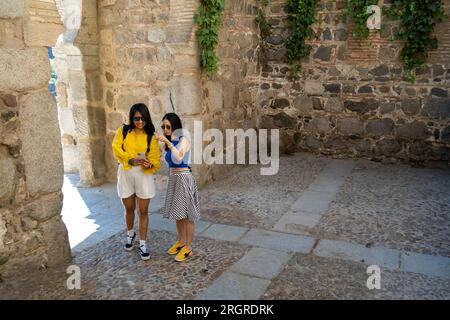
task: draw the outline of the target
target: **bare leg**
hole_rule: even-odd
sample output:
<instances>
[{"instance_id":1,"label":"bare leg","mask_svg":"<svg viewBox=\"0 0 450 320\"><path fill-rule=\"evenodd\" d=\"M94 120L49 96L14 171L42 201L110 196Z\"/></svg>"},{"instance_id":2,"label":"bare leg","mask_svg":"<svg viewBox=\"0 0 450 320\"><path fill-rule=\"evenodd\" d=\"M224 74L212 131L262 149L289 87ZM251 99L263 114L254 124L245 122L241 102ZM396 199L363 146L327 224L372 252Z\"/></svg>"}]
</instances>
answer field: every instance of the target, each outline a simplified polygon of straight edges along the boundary
<instances>
[{"instance_id":1,"label":"bare leg","mask_svg":"<svg viewBox=\"0 0 450 320\"><path fill-rule=\"evenodd\" d=\"M132 230L134 226L134 219L136 204L136 198L134 194L133 195L127 198L122 199L123 204L125 209L125 219L127 227L127 230Z\"/></svg>"},{"instance_id":2,"label":"bare leg","mask_svg":"<svg viewBox=\"0 0 450 320\"><path fill-rule=\"evenodd\" d=\"M176 220L177 231L178 235L178 241L182 242L182 243L186 244L186 237L185 222L184 224L185 219L181 219L183 220Z\"/></svg>"},{"instance_id":3,"label":"bare leg","mask_svg":"<svg viewBox=\"0 0 450 320\"><path fill-rule=\"evenodd\" d=\"M194 237L195 229L195 223L192 221L188 219L185 219L185 223L186 237L187 238L186 245L187 249L191 250L191 245L193 241Z\"/></svg>"},{"instance_id":4,"label":"bare leg","mask_svg":"<svg viewBox=\"0 0 450 320\"><path fill-rule=\"evenodd\" d=\"M138 206L139 220L139 224L140 240L146 240L147 236L148 226L148 208L150 203L150 199L143 199L137 198Z\"/></svg>"}]
</instances>

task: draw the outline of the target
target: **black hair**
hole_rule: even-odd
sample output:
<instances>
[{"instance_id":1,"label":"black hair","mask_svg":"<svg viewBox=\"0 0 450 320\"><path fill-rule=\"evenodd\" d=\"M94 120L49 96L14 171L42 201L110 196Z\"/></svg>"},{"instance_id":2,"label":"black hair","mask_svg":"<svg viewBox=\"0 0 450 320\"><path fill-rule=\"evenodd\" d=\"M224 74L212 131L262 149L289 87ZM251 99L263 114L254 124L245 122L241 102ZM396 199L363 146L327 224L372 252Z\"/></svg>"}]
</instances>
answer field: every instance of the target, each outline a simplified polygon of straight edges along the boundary
<instances>
[{"instance_id":1,"label":"black hair","mask_svg":"<svg viewBox=\"0 0 450 320\"><path fill-rule=\"evenodd\" d=\"M165 114L162 120L167 120L170 122L172 131L173 132L178 129L182 129L182 124L181 120L177 114L175 113L168 113L166 114ZM166 137L170 142L171 140L171 136L166 136ZM166 144L165 150L168 151L169 149L167 145Z\"/></svg>"},{"instance_id":2,"label":"black hair","mask_svg":"<svg viewBox=\"0 0 450 320\"><path fill-rule=\"evenodd\" d=\"M129 113L129 124L124 126L123 130L125 134L126 133L131 130L135 128L134 122L133 119L136 113L138 112L144 117L146 124L145 122L144 131L146 132L147 136L147 153L149 152L151 139L153 136L155 132L155 128L151 118L150 113L147 106L143 103L137 103L132 106Z\"/></svg>"}]
</instances>

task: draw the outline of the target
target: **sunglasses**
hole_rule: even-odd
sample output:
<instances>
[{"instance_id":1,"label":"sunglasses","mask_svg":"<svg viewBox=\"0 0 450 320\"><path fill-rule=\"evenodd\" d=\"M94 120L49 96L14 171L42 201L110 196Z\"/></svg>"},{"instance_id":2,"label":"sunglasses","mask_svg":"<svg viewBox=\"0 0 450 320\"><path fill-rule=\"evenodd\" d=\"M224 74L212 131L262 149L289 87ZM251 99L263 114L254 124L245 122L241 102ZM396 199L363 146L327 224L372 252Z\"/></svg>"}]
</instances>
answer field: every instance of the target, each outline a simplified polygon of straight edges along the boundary
<instances>
[{"instance_id":1,"label":"sunglasses","mask_svg":"<svg viewBox=\"0 0 450 320\"><path fill-rule=\"evenodd\" d=\"M141 120L143 121L141 122L146 122L146 119L143 117L133 117L133 121L136 122L140 121Z\"/></svg>"},{"instance_id":2,"label":"sunglasses","mask_svg":"<svg viewBox=\"0 0 450 320\"><path fill-rule=\"evenodd\" d=\"M161 126L162 130L167 129L167 130L171 130L171 126L167 125L163 125Z\"/></svg>"}]
</instances>

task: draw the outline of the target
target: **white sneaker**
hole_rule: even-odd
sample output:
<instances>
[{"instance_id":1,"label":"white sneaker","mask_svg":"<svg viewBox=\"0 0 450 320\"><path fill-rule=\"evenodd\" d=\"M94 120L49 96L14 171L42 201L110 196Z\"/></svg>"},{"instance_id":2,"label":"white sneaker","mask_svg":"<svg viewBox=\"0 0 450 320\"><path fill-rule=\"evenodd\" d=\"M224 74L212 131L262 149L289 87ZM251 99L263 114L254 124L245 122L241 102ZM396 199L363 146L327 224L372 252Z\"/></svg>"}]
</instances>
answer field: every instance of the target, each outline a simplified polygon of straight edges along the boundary
<instances>
[{"instance_id":1,"label":"white sneaker","mask_svg":"<svg viewBox=\"0 0 450 320\"><path fill-rule=\"evenodd\" d=\"M127 235L127 239L126 243L124 247L126 251L131 251L133 249L136 237L136 233L135 231L133 236L131 236Z\"/></svg>"},{"instance_id":2,"label":"white sneaker","mask_svg":"<svg viewBox=\"0 0 450 320\"><path fill-rule=\"evenodd\" d=\"M142 260L149 260L150 256L149 252L147 250L146 245L140 245L138 250Z\"/></svg>"}]
</instances>

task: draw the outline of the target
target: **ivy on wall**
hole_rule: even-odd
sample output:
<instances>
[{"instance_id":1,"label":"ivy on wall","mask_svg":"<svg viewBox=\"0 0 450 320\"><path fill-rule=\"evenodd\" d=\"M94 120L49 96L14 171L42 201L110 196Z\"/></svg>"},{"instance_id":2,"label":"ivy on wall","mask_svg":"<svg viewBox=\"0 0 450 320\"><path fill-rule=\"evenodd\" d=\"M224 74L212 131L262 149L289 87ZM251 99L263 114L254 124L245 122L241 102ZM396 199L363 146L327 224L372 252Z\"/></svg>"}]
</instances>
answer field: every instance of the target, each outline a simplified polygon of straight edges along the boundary
<instances>
[{"instance_id":1,"label":"ivy on wall","mask_svg":"<svg viewBox=\"0 0 450 320\"><path fill-rule=\"evenodd\" d=\"M386 15L392 19L396 20L400 20L400 28L394 39L404 40L405 44L400 54L402 60L408 69L408 77L409 81L414 82L414 69L419 68L424 66L427 60L429 49L438 49L438 43L437 38L433 35L433 31L436 25L441 22L446 18L442 2L441 0L393 0L392 5L385 9Z\"/></svg>"},{"instance_id":2,"label":"ivy on wall","mask_svg":"<svg viewBox=\"0 0 450 320\"><path fill-rule=\"evenodd\" d=\"M379 0L348 0L342 14L342 17L345 21L347 18L351 18L355 24L355 26L352 31L354 37L358 39L367 39L370 33L367 27L367 21L371 14L367 12L367 7L371 5L377 5Z\"/></svg>"},{"instance_id":3,"label":"ivy on wall","mask_svg":"<svg viewBox=\"0 0 450 320\"><path fill-rule=\"evenodd\" d=\"M257 0L257 2L259 6L258 11L258 15L255 20L259 27L260 33L262 38L264 38L270 35L271 31L270 31L272 26L271 25L267 20L266 15L266 9L269 3L269 0Z\"/></svg>"},{"instance_id":4,"label":"ivy on wall","mask_svg":"<svg viewBox=\"0 0 450 320\"><path fill-rule=\"evenodd\" d=\"M292 65L294 74L297 75L301 68L300 61L303 58L309 55L312 48L310 44L306 44L306 40L312 37L314 33L312 26L317 20L316 16L318 0L288 0L288 26L290 30L290 34L286 40L285 44L287 51L287 56L288 62Z\"/></svg>"},{"instance_id":5,"label":"ivy on wall","mask_svg":"<svg viewBox=\"0 0 450 320\"><path fill-rule=\"evenodd\" d=\"M400 28L397 34L393 38L393 40L403 40L404 44L400 56L408 70L408 79L411 83L415 81L414 72L415 68L424 66L428 57L428 50L438 48L438 42L435 36L433 36L433 31L436 25L444 20L446 16L443 7L442 0L392 0L392 4L383 8L385 15L393 20L400 20ZM371 14L366 12L368 6L378 4L378 0L348 0L342 16L344 18L350 17L355 23L355 27L353 31L353 37L360 39L367 39L369 35L369 30L366 23Z\"/></svg>"},{"instance_id":6,"label":"ivy on wall","mask_svg":"<svg viewBox=\"0 0 450 320\"><path fill-rule=\"evenodd\" d=\"M221 16L224 9L224 4L225 0L202 0L197 12L194 16L194 20L198 27L196 34L198 39L201 50L201 66L210 76L217 72L218 68L218 58L215 49L218 43L218 29L221 23Z\"/></svg>"}]
</instances>

